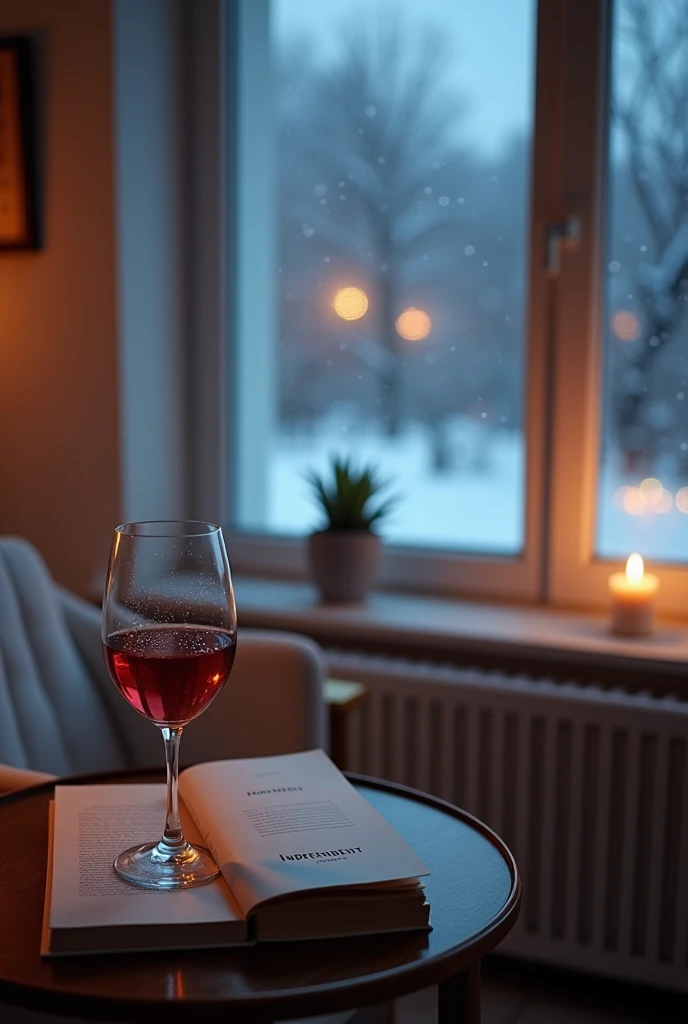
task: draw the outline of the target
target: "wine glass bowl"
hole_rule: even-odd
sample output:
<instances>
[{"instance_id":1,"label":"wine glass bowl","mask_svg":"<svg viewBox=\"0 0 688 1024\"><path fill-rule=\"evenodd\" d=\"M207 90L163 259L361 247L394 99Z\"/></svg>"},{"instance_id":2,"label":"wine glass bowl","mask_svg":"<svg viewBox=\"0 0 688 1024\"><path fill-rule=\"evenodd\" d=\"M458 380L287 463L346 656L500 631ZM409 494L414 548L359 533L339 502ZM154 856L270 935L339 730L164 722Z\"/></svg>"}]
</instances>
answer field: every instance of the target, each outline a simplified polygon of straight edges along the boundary
<instances>
[{"instance_id":1,"label":"wine glass bowl","mask_svg":"<svg viewBox=\"0 0 688 1024\"><path fill-rule=\"evenodd\" d=\"M183 728L204 711L223 687L232 669L236 648L236 613L229 565L221 530L213 524L189 521L128 523L115 529L103 604L102 635L105 660L114 685L133 708L161 729L165 745L167 768L167 813L162 840L126 850L115 859L114 868L125 880L147 888L173 889L201 885L217 876L218 870L207 850L186 842L179 819L177 789L179 744Z\"/></svg>"},{"instance_id":2,"label":"wine glass bowl","mask_svg":"<svg viewBox=\"0 0 688 1024\"><path fill-rule=\"evenodd\" d=\"M140 713L159 726L184 726L207 708L224 684L231 670L235 651L234 640L226 633L200 626L186 625L160 625L123 630L110 634L105 645L106 660L111 677L120 693Z\"/></svg>"}]
</instances>

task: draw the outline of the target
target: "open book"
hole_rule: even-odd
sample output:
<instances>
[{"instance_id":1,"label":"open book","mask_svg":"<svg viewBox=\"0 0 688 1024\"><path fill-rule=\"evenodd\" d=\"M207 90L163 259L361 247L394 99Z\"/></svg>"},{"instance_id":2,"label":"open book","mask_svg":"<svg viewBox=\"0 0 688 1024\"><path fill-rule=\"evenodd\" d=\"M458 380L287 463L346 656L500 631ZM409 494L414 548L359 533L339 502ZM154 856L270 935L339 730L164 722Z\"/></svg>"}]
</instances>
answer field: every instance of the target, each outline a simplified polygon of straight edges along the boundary
<instances>
[{"instance_id":1,"label":"open book","mask_svg":"<svg viewBox=\"0 0 688 1024\"><path fill-rule=\"evenodd\" d=\"M42 947L42 955L239 945L253 942L322 938L429 928L429 910L419 878L430 872L396 831L350 784L321 750L283 756L203 763L182 771L179 783L182 822L189 840L206 844L221 869L221 878L204 886L169 893L138 889L118 878L111 863L124 848L158 838L165 814L165 786L161 785L56 786L51 813L50 846Z\"/></svg>"}]
</instances>

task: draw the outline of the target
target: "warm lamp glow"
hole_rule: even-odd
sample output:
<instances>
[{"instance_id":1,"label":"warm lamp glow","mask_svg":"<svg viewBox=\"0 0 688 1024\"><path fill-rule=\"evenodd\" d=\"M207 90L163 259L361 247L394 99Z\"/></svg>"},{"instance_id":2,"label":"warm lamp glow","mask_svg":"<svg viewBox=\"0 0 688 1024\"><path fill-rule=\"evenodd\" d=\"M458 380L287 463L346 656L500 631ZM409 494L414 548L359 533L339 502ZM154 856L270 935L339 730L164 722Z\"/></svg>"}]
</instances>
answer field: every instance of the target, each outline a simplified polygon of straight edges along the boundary
<instances>
[{"instance_id":1,"label":"warm lamp glow","mask_svg":"<svg viewBox=\"0 0 688 1024\"><path fill-rule=\"evenodd\" d=\"M641 329L639 320L635 314L630 311L625 310L621 310L616 312L612 318L612 330L619 340L627 342L634 341L640 336Z\"/></svg>"},{"instance_id":2,"label":"warm lamp glow","mask_svg":"<svg viewBox=\"0 0 688 1024\"><path fill-rule=\"evenodd\" d=\"M639 583L644 574L644 562L642 557L639 553L634 553L629 556L626 565L626 576L629 582L635 584Z\"/></svg>"},{"instance_id":3,"label":"warm lamp glow","mask_svg":"<svg viewBox=\"0 0 688 1024\"><path fill-rule=\"evenodd\" d=\"M640 485L640 489L650 504L654 504L661 499L663 488L662 482L655 478L645 478Z\"/></svg>"},{"instance_id":4,"label":"warm lamp glow","mask_svg":"<svg viewBox=\"0 0 688 1024\"><path fill-rule=\"evenodd\" d=\"M655 478L645 478L638 487L626 486L617 489L613 497L615 506L632 515L657 514L666 514L673 508L674 498L672 493L663 487L662 482ZM678 500L677 507L681 508Z\"/></svg>"},{"instance_id":5,"label":"warm lamp glow","mask_svg":"<svg viewBox=\"0 0 688 1024\"><path fill-rule=\"evenodd\" d=\"M336 314L341 318L348 321L357 320L364 316L368 308L368 297L364 291L356 287L348 287L338 290L334 298L333 307Z\"/></svg>"},{"instance_id":6,"label":"warm lamp glow","mask_svg":"<svg viewBox=\"0 0 688 1024\"><path fill-rule=\"evenodd\" d=\"M406 340L413 341L418 341L424 339L430 332L432 325L431 317L425 311L413 307L409 307L400 314L396 321L396 329L399 335Z\"/></svg>"},{"instance_id":7,"label":"warm lamp glow","mask_svg":"<svg viewBox=\"0 0 688 1024\"><path fill-rule=\"evenodd\" d=\"M675 503L678 510L684 514L688 514L688 487L683 487L677 492L675 499Z\"/></svg>"},{"instance_id":8,"label":"warm lamp glow","mask_svg":"<svg viewBox=\"0 0 688 1024\"><path fill-rule=\"evenodd\" d=\"M646 511L648 503L647 499L644 493L640 488L632 487L625 487L621 496L622 509L631 515L639 515Z\"/></svg>"}]
</instances>

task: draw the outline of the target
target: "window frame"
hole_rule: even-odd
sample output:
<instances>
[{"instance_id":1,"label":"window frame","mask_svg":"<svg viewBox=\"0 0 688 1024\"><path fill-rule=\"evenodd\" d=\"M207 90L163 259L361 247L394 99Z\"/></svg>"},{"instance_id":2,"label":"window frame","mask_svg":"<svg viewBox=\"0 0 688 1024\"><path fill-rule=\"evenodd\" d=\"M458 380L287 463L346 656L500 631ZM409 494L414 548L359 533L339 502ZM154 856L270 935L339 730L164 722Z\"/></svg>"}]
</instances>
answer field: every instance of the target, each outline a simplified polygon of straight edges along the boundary
<instances>
[{"instance_id":1,"label":"window frame","mask_svg":"<svg viewBox=\"0 0 688 1024\"><path fill-rule=\"evenodd\" d=\"M612 0L578 0L574 17L570 8L566 13L565 87L562 122L568 126L562 140L561 198L564 217L576 212L581 221L581 239L577 249L562 253L561 275L558 283L553 338L553 394L556 398L552 422L552 448L550 494L552 524L547 592L550 603L585 608L604 608L608 603L608 576L624 567L623 561L596 556L596 526L603 391L603 322L606 296L604 267L607 242L607 183L611 66ZM677 564L661 563L657 567L661 582L656 608L666 615L685 616L688 609L688 571ZM653 570L652 559L646 559L647 568Z\"/></svg>"},{"instance_id":2,"label":"window frame","mask_svg":"<svg viewBox=\"0 0 688 1024\"><path fill-rule=\"evenodd\" d=\"M544 270L544 241L536 227L547 212L535 207L551 146L547 135L551 130L551 118L534 137L530 194L531 214L531 242L529 252L530 299L527 303L524 386L524 440L526 448L524 490L524 549L514 557L385 544L381 576L382 586L440 593L460 593L536 600L543 593L543 563L541 539L545 515L544 498L545 428L547 291ZM229 35L233 43L233 75L227 85L235 100L238 161L232 188L236 209L249 205L237 201L238 194L254 194L256 174L246 175L251 162L242 159L242 137L255 146L256 122L250 111L258 96L265 107L265 85L271 75L268 24L269 0L240 0L229 9ZM240 572L299 578L306 578L305 539L239 531L231 522L232 499L245 483L241 454L235 450L236 487L233 495L229 494L223 523L231 546L233 565ZM244 395L255 383L242 359L241 337L247 335L238 310L231 345L235 379ZM536 110L544 104L543 96L552 106L552 91L538 66L534 77ZM536 30L536 52L548 50L541 31L549 20L540 14ZM240 269L234 294L240 311L247 286ZM233 265L242 268L241 250L246 248L239 223ZM248 417L242 414L239 397L237 434L247 435ZM551 60L544 67L547 77L556 71ZM260 384L258 402L264 406L264 389ZM243 458L251 461L250 451Z\"/></svg>"},{"instance_id":3,"label":"window frame","mask_svg":"<svg viewBox=\"0 0 688 1024\"><path fill-rule=\"evenodd\" d=\"M523 552L515 558L385 544L380 585L406 591L594 607L607 604L607 575L622 567L618 561L594 558L594 540L601 370L599 361L601 283L611 0L540 0L537 11L534 134L531 163L529 285L524 377L525 503ZM212 323L214 393L202 435L225 437L191 474L196 492L213 495L204 506L224 528L235 573L306 580L307 576L306 539L236 530L232 521L232 510L245 487L237 438L248 436L257 404L265 410L269 387L260 388L259 355L242 360L241 336L264 336L271 312L263 307L252 321L246 314L250 275L260 263L264 281L275 289L269 263L257 256L265 239L267 216L263 218L248 259L243 242L241 188L266 189L266 180L255 173L257 153L269 154L269 0L216 0L193 8L195 17L207 20L212 7L222 43L216 47L216 68L206 54L196 69L196 77L214 76L220 82L224 145L218 159L221 169L215 191L215 222L226 228L222 254L216 256L222 279L215 298L222 311ZM581 244L560 254L560 273L547 270L548 230L573 214L580 216ZM663 565L659 610L683 614L688 606L688 573ZM241 150L242 127L252 124L252 151ZM209 410L202 397L211 382L207 373L203 390L196 389L195 410ZM202 251L201 231L194 248ZM265 131L254 131L258 119Z\"/></svg>"}]
</instances>

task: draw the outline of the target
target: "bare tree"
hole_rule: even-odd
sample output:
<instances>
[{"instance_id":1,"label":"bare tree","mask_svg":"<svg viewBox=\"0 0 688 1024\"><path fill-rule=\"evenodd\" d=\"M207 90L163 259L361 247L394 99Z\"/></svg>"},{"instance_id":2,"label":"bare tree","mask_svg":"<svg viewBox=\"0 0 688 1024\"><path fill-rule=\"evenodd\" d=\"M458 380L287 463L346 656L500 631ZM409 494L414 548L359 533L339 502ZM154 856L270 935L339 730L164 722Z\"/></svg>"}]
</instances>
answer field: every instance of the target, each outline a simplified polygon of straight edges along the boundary
<instances>
[{"instance_id":1,"label":"bare tree","mask_svg":"<svg viewBox=\"0 0 688 1024\"><path fill-rule=\"evenodd\" d=\"M378 404L387 431L392 435L398 432L401 419L402 363L395 321L418 285L443 272L436 262L429 267L429 255L448 245L452 214L432 195L435 178L462 157L457 133L463 106L459 98L445 90L443 82L448 56L443 35L430 29L415 32L390 17L375 21L353 18L342 28L340 49L335 60L317 73L317 87L302 90L300 104L292 102L293 118L288 118L288 135L306 157L307 168L299 164L298 175L307 174L321 192L316 208L307 189L308 205L291 195L290 214L325 252L332 253L346 265L357 269L374 290L371 314L377 323L372 338L361 338L362 353L375 373L378 384Z\"/></svg>"},{"instance_id":2,"label":"bare tree","mask_svg":"<svg viewBox=\"0 0 688 1024\"><path fill-rule=\"evenodd\" d=\"M657 448L657 430L649 416L649 397L659 355L675 336L685 310L684 304L688 291L688 4L683 0L624 0L620 25L625 37L632 89L616 98L614 115L625 142L633 191L645 220L651 257L634 268L636 291L643 312L642 337L625 348L627 364L617 379L615 409L620 442L628 470L650 464Z\"/></svg>"}]
</instances>

